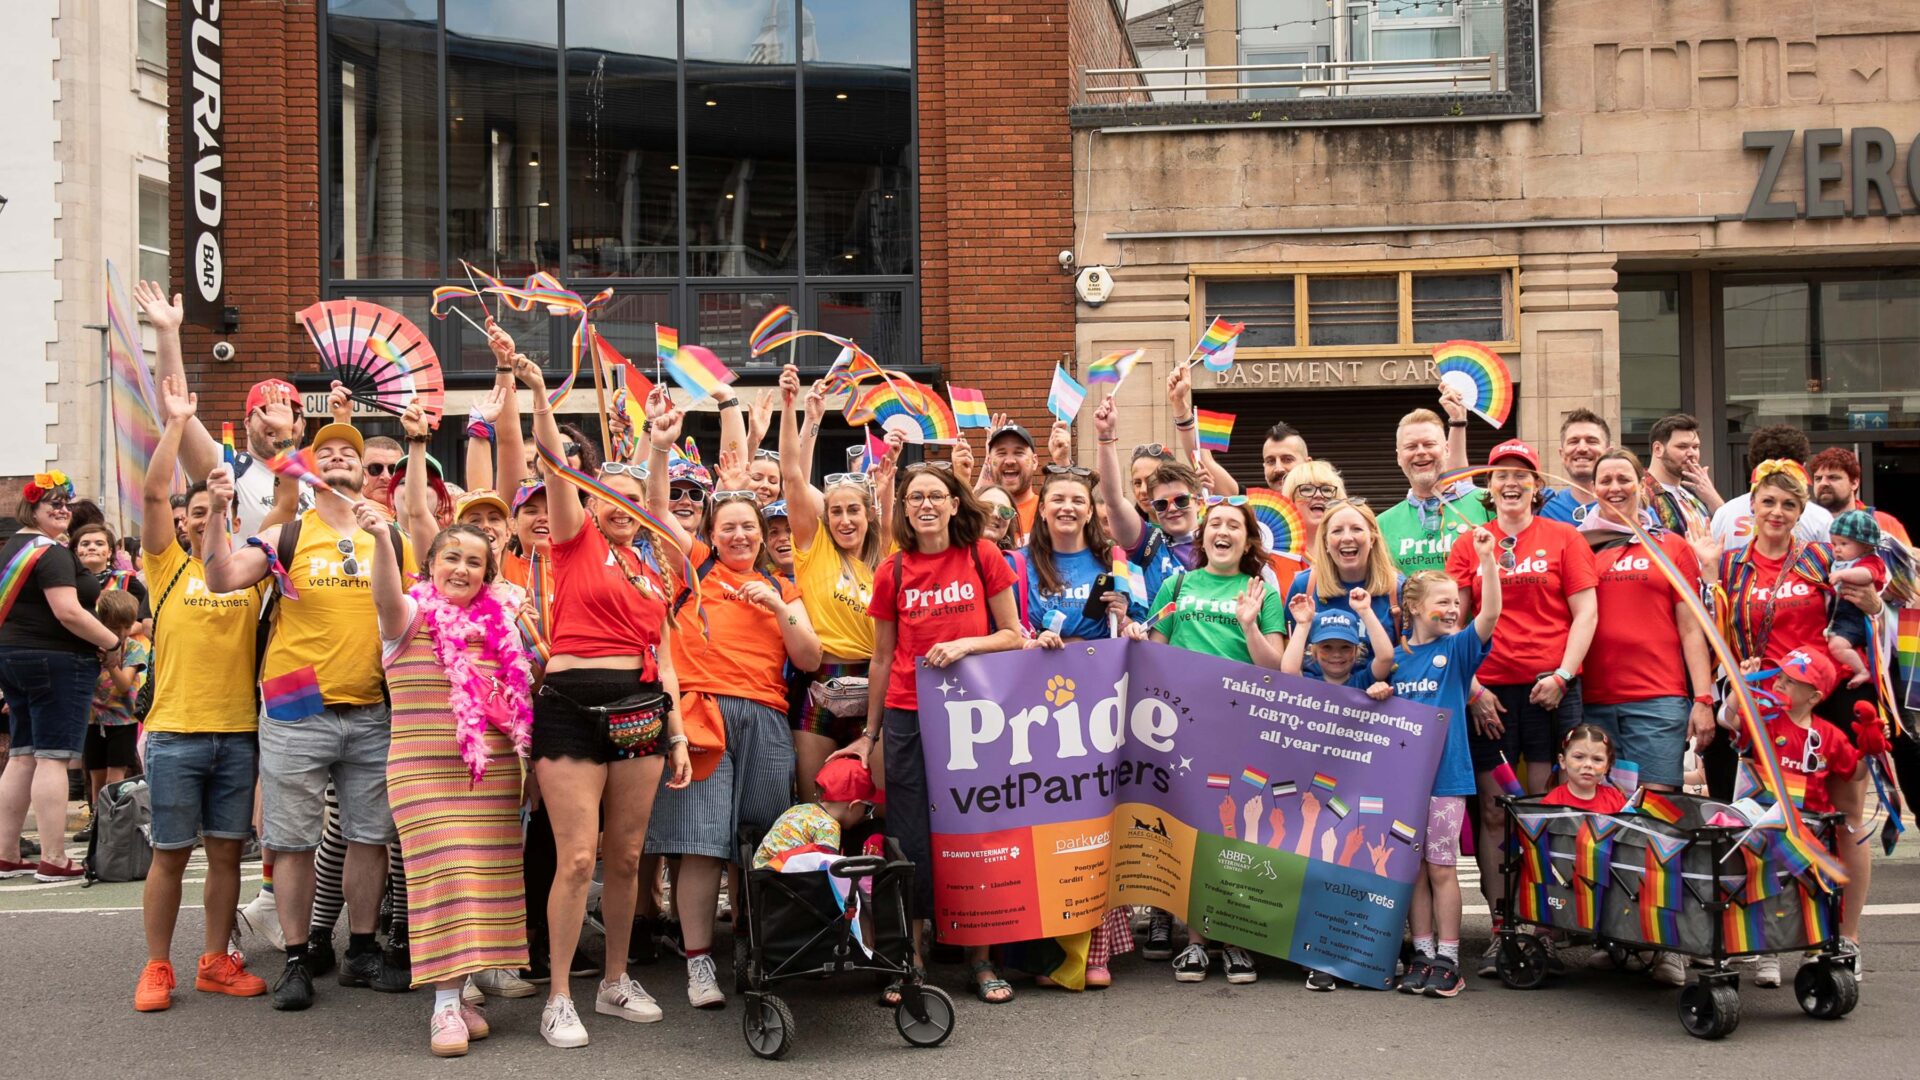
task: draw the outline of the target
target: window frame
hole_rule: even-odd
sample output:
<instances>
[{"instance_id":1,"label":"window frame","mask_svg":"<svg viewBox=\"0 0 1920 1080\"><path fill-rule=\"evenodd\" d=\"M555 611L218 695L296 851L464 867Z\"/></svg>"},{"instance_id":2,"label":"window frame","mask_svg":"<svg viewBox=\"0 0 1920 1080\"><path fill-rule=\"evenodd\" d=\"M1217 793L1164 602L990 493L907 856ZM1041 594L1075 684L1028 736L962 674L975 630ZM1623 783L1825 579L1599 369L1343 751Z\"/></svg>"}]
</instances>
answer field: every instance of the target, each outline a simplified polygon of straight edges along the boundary
<instances>
[{"instance_id":1,"label":"window frame","mask_svg":"<svg viewBox=\"0 0 1920 1080\"><path fill-rule=\"evenodd\" d=\"M1206 287L1209 280L1292 277L1294 290L1294 346L1238 347L1236 357L1244 360L1418 356L1430 355L1438 341L1422 342L1413 339L1412 282L1416 275L1455 275L1478 272L1503 276L1503 323L1508 337L1480 342L1497 352L1510 353L1520 350L1518 321L1519 268L1517 255L1500 257L1312 263L1195 264L1189 271L1189 350L1197 343L1214 315L1206 301ZM1396 276L1398 324L1394 343L1367 345L1314 345L1310 334L1308 280L1318 277L1376 277Z\"/></svg>"},{"instance_id":2,"label":"window frame","mask_svg":"<svg viewBox=\"0 0 1920 1080\"><path fill-rule=\"evenodd\" d=\"M147 275L141 274L143 258L154 254L164 260L168 273L157 278L164 284L171 281L171 220L169 208L170 186L168 180L137 172L135 179L135 232L136 250L135 271L144 280ZM158 196L160 213L159 232L166 246L157 247L145 243L141 207L144 196L150 191Z\"/></svg>"},{"instance_id":3,"label":"window frame","mask_svg":"<svg viewBox=\"0 0 1920 1080\"><path fill-rule=\"evenodd\" d=\"M170 51L169 32L173 25L167 0L133 0L135 47L134 56L136 69L166 77L167 73L168 56ZM140 17L144 9L150 6L156 8L161 12L161 36L159 42L159 57L153 58L142 55L143 38L140 32Z\"/></svg>"}]
</instances>

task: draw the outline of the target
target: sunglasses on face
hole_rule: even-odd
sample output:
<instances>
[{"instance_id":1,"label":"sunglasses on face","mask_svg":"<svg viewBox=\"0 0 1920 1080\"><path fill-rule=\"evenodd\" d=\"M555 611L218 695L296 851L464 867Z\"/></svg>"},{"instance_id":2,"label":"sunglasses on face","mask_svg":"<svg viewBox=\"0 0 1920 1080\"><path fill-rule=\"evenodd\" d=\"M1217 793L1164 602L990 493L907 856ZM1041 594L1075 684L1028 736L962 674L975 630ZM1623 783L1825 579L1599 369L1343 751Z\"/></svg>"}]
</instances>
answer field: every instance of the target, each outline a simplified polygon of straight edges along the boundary
<instances>
[{"instance_id":1,"label":"sunglasses on face","mask_svg":"<svg viewBox=\"0 0 1920 1080\"><path fill-rule=\"evenodd\" d=\"M67 497L60 495L52 495L44 498L39 505L55 509L68 509L70 505L70 501Z\"/></svg>"},{"instance_id":2,"label":"sunglasses on face","mask_svg":"<svg viewBox=\"0 0 1920 1080\"><path fill-rule=\"evenodd\" d=\"M694 485L674 485L669 488L670 502L698 502L703 500L705 493L703 489Z\"/></svg>"},{"instance_id":3,"label":"sunglasses on face","mask_svg":"<svg viewBox=\"0 0 1920 1080\"><path fill-rule=\"evenodd\" d=\"M1155 512L1163 514L1171 510L1186 510L1191 506L1193 499L1192 495L1183 494L1168 498L1157 498L1150 501L1149 505Z\"/></svg>"},{"instance_id":4,"label":"sunglasses on face","mask_svg":"<svg viewBox=\"0 0 1920 1080\"><path fill-rule=\"evenodd\" d=\"M563 452L564 456L578 456L581 452L581 445L575 442L570 441L563 444Z\"/></svg>"},{"instance_id":5,"label":"sunglasses on face","mask_svg":"<svg viewBox=\"0 0 1920 1080\"><path fill-rule=\"evenodd\" d=\"M398 464L389 464L382 462L369 462L363 466L365 475L372 477L379 477L397 473L399 469Z\"/></svg>"},{"instance_id":6,"label":"sunglasses on face","mask_svg":"<svg viewBox=\"0 0 1920 1080\"><path fill-rule=\"evenodd\" d=\"M1017 518L1019 512L1013 507L995 503L990 505L994 516L1001 521L1010 522Z\"/></svg>"}]
</instances>

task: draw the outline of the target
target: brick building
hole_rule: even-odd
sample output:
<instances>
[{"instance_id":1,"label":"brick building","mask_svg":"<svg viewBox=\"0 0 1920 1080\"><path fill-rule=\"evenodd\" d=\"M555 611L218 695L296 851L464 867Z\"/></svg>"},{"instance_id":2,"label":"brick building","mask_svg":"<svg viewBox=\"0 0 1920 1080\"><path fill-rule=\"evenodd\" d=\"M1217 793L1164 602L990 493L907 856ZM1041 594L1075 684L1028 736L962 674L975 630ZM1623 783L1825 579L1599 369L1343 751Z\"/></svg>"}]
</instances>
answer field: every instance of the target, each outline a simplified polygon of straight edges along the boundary
<instances>
[{"instance_id":1,"label":"brick building","mask_svg":"<svg viewBox=\"0 0 1920 1080\"><path fill-rule=\"evenodd\" d=\"M492 377L480 336L462 320L428 317L431 288L466 281L461 259L510 279L548 268L585 294L610 285L617 293L595 327L630 357L652 352L652 323L668 323L742 372L741 386L771 385L778 367L746 357L744 335L774 304L791 304L803 325L852 335L889 366L986 389L990 403L1038 424L1052 366L1074 351L1073 284L1057 256L1073 247L1072 72L1132 61L1117 0L1074 0L1066 8L992 0L539 0L509 4L488 0L229 0L220 10L221 295L191 313L185 343L189 367L210 415L235 415L247 386L267 374L294 373L313 405L326 380L294 312L319 298L364 297L402 311L432 335L456 409ZM172 62L174 163L181 169L196 153L194 56L176 47ZM564 369L572 324L563 318L503 316L528 354ZM201 252L192 184L174 185L174 250ZM195 259L176 259L176 282L193 298ZM197 0L174 1L174 19L206 18ZM802 367L824 368L832 354L800 346ZM592 413L591 393L572 396L565 407ZM230 361L213 357L219 341L234 346Z\"/></svg>"}]
</instances>

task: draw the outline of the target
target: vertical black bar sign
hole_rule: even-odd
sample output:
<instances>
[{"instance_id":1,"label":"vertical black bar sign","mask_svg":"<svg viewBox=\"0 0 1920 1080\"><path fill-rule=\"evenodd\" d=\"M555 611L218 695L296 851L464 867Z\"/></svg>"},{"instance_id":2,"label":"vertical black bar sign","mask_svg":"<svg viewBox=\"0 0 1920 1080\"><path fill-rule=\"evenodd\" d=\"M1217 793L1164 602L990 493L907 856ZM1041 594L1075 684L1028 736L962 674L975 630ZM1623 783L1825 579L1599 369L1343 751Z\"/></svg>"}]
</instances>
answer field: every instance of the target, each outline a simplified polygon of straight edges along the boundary
<instances>
[{"instance_id":1,"label":"vertical black bar sign","mask_svg":"<svg viewBox=\"0 0 1920 1080\"><path fill-rule=\"evenodd\" d=\"M183 136L177 184L183 196L185 253L183 291L187 322L217 330L224 330L224 261L221 0L179 0L178 56L182 57L180 103L184 115L174 119Z\"/></svg>"}]
</instances>

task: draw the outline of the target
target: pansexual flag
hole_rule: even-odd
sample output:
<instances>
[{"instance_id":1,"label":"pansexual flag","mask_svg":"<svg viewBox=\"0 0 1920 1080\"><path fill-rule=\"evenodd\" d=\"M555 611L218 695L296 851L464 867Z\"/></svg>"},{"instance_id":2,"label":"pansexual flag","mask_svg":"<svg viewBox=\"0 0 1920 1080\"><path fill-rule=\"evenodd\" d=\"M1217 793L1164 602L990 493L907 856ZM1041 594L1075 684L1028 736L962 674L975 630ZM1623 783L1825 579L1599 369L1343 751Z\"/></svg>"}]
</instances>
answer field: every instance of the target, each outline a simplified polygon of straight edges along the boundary
<instances>
[{"instance_id":1,"label":"pansexual flag","mask_svg":"<svg viewBox=\"0 0 1920 1080\"><path fill-rule=\"evenodd\" d=\"M1242 781L1258 789L1266 787L1269 781L1268 774L1246 766L1241 775Z\"/></svg>"},{"instance_id":2,"label":"pansexual flag","mask_svg":"<svg viewBox=\"0 0 1920 1080\"><path fill-rule=\"evenodd\" d=\"M1073 378L1062 365L1057 364L1048 399L1048 408L1060 421L1072 423L1083 405L1087 392L1086 387Z\"/></svg>"},{"instance_id":3,"label":"pansexual flag","mask_svg":"<svg viewBox=\"0 0 1920 1080\"><path fill-rule=\"evenodd\" d=\"M1414 827L1396 819L1391 822L1389 834L1404 843L1411 845L1415 839L1416 831Z\"/></svg>"},{"instance_id":4,"label":"pansexual flag","mask_svg":"<svg viewBox=\"0 0 1920 1080\"><path fill-rule=\"evenodd\" d=\"M1361 796L1358 801L1358 809L1361 814L1370 815L1377 815L1384 813L1384 805L1382 797L1372 796Z\"/></svg>"},{"instance_id":5,"label":"pansexual flag","mask_svg":"<svg viewBox=\"0 0 1920 1080\"><path fill-rule=\"evenodd\" d=\"M318 686L315 669L309 665L263 681L260 687L267 718L280 722L289 723L323 712L325 703Z\"/></svg>"},{"instance_id":6,"label":"pansexual flag","mask_svg":"<svg viewBox=\"0 0 1920 1080\"><path fill-rule=\"evenodd\" d=\"M1229 449L1231 435L1237 415L1195 408L1195 412L1200 449L1217 452L1225 452Z\"/></svg>"},{"instance_id":7,"label":"pansexual flag","mask_svg":"<svg viewBox=\"0 0 1920 1080\"><path fill-rule=\"evenodd\" d=\"M1207 786L1211 788L1226 788L1230 786L1231 779L1227 774L1209 773L1207 776Z\"/></svg>"},{"instance_id":8,"label":"pansexual flag","mask_svg":"<svg viewBox=\"0 0 1920 1080\"><path fill-rule=\"evenodd\" d=\"M1116 584L1122 587L1130 599L1131 603L1144 607L1148 599L1146 595L1141 573L1129 562L1120 548L1113 548L1111 572Z\"/></svg>"},{"instance_id":9,"label":"pansexual flag","mask_svg":"<svg viewBox=\"0 0 1920 1080\"><path fill-rule=\"evenodd\" d=\"M1092 385L1110 385L1117 388L1144 355L1144 349L1131 349L1107 354L1092 362L1087 369L1087 384Z\"/></svg>"},{"instance_id":10,"label":"pansexual flag","mask_svg":"<svg viewBox=\"0 0 1920 1080\"><path fill-rule=\"evenodd\" d=\"M990 415L981 390L956 386L949 383L949 398L958 427L963 430L990 428Z\"/></svg>"},{"instance_id":11,"label":"pansexual flag","mask_svg":"<svg viewBox=\"0 0 1920 1080\"><path fill-rule=\"evenodd\" d=\"M691 394L694 400L710 395L722 386L732 383L737 376L709 350L697 345L686 345L677 349L673 358L665 362L664 371L677 384Z\"/></svg>"},{"instance_id":12,"label":"pansexual flag","mask_svg":"<svg viewBox=\"0 0 1920 1080\"><path fill-rule=\"evenodd\" d=\"M1337 780L1327 774L1316 772L1313 777L1312 783L1314 787L1329 791L1333 790L1337 785Z\"/></svg>"}]
</instances>

